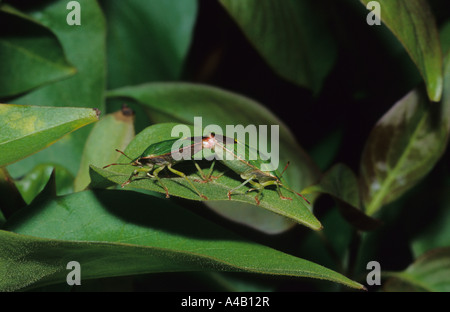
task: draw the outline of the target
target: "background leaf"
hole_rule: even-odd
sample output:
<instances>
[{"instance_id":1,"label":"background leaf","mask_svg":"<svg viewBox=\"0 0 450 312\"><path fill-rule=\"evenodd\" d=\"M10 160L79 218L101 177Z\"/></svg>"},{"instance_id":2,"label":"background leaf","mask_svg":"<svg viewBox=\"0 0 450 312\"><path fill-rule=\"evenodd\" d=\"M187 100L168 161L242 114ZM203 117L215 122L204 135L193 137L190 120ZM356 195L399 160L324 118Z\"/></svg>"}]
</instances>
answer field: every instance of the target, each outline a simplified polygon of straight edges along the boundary
<instances>
[{"instance_id":1,"label":"background leaf","mask_svg":"<svg viewBox=\"0 0 450 312\"><path fill-rule=\"evenodd\" d=\"M108 88L115 88L127 85L133 85L151 81L165 81L179 79L181 74L185 58L189 48L197 15L197 1L193 0L180 1L176 0L155 0L151 1L139 0L131 0L126 2L110 1L100 1L107 21Z\"/></svg>"},{"instance_id":2,"label":"background leaf","mask_svg":"<svg viewBox=\"0 0 450 312\"><path fill-rule=\"evenodd\" d=\"M420 257L405 270L402 272L391 272L387 274L393 277L386 282L383 288L386 291L408 291L406 292L417 291L421 292L425 291L446 292L450 291L450 248L433 249Z\"/></svg>"},{"instance_id":3,"label":"background leaf","mask_svg":"<svg viewBox=\"0 0 450 312\"><path fill-rule=\"evenodd\" d=\"M98 120L98 111L87 108L70 108L64 107L60 108L5 104L0 104L0 167L17 161L34 153L52 144L63 136L81 127Z\"/></svg>"},{"instance_id":4,"label":"background leaf","mask_svg":"<svg viewBox=\"0 0 450 312\"><path fill-rule=\"evenodd\" d=\"M134 119L134 112L127 107L123 107L123 109L112 114L108 114L97 123L92 130L86 142L79 170L74 182L74 191L80 191L89 185L90 181L89 172L89 166L94 165L102 167L114 162L119 158L120 154L115 151L115 149L124 150L135 135L133 123Z\"/></svg>"},{"instance_id":5,"label":"background leaf","mask_svg":"<svg viewBox=\"0 0 450 312\"><path fill-rule=\"evenodd\" d=\"M380 225L380 222L366 215L361 209L361 204L358 180L352 170L343 164L338 163L332 167L329 171L325 173L319 183L309 187L304 191L308 193L313 192L318 192L322 194L327 194L331 196L336 200L338 209L346 220L355 227L361 230L372 230L376 228Z\"/></svg>"},{"instance_id":6,"label":"background leaf","mask_svg":"<svg viewBox=\"0 0 450 312\"><path fill-rule=\"evenodd\" d=\"M63 79L75 74L76 69L70 65L65 56L61 46L54 34L47 28L9 6L2 4L0 7L0 58L2 61L0 68L0 97L13 96L37 87L41 85Z\"/></svg>"},{"instance_id":7,"label":"background leaf","mask_svg":"<svg viewBox=\"0 0 450 312\"><path fill-rule=\"evenodd\" d=\"M204 219L163 199L153 198L142 194L119 191L85 191L48 201L40 202L23 210L7 223L5 229L22 235L4 231L0 231L1 238L3 242L0 246L0 289L5 290L15 290L25 287L65 281L67 272L66 263L75 259L82 265L83 278L87 279L100 277L172 271L209 270L245 271L253 273L298 276L330 280L361 289L361 285L348 279L337 273L313 263L243 239ZM133 209L128 208L130 201L134 203Z\"/></svg>"},{"instance_id":8,"label":"background leaf","mask_svg":"<svg viewBox=\"0 0 450 312\"><path fill-rule=\"evenodd\" d=\"M334 40L327 28L326 17L326 11L315 2L290 0L286 1L266 0L261 1L257 0L240 1L236 0L221 0L221 2L256 49L274 71L284 78L299 85L310 89L317 93L321 88L325 78L330 71L336 58L336 48Z\"/></svg>"},{"instance_id":9,"label":"background leaf","mask_svg":"<svg viewBox=\"0 0 450 312\"><path fill-rule=\"evenodd\" d=\"M26 175L15 181L15 184L26 203L29 204L42 192L49 181L54 171L55 173L55 194L62 195L72 193L74 188L73 186L74 178L64 167L47 164L39 164Z\"/></svg>"},{"instance_id":10,"label":"background leaf","mask_svg":"<svg viewBox=\"0 0 450 312\"><path fill-rule=\"evenodd\" d=\"M443 88L442 55L438 32L435 19L427 1L423 0L402 0L396 1L380 0L378 1L381 11L381 19L384 23L402 43L416 65L425 81L427 89L428 96L431 101L440 101ZM368 0L361 0L362 3L366 5L371 1Z\"/></svg>"},{"instance_id":11,"label":"background leaf","mask_svg":"<svg viewBox=\"0 0 450 312\"><path fill-rule=\"evenodd\" d=\"M395 200L431 170L445 150L448 136L448 109L450 103L445 101L431 106L424 93L419 90L414 90L395 104L380 120L372 131L364 149L361 165L362 192L367 214L372 215L383 205Z\"/></svg>"},{"instance_id":12,"label":"background leaf","mask_svg":"<svg viewBox=\"0 0 450 312\"><path fill-rule=\"evenodd\" d=\"M447 55L450 50L450 21L448 21L441 27L440 32L440 39L442 47L443 55Z\"/></svg>"},{"instance_id":13,"label":"background leaf","mask_svg":"<svg viewBox=\"0 0 450 312\"><path fill-rule=\"evenodd\" d=\"M78 1L82 9L82 26L69 26L66 22L66 17L69 12L66 8L67 2L63 1L53 1L31 6L24 7L24 12L50 29L56 35L62 46L69 62L78 69L76 75L64 80L44 86L18 98L9 100L17 104L26 104L52 106L89 107L103 111L104 102L105 74L105 27L103 15L96 1L83 0ZM75 176L78 171L84 144L91 127L78 131L49 148L18 163L8 167L10 174L15 178L24 175L38 164L51 162L65 167Z\"/></svg>"}]
</instances>

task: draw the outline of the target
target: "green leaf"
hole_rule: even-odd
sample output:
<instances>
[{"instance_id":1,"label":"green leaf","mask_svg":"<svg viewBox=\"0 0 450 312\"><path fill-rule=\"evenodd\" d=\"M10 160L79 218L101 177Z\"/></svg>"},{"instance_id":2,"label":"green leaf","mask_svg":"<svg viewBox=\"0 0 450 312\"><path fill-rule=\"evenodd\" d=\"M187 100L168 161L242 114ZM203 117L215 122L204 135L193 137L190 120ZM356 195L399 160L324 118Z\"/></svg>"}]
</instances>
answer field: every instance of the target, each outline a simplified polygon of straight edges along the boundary
<instances>
[{"instance_id":1,"label":"green leaf","mask_svg":"<svg viewBox=\"0 0 450 312\"><path fill-rule=\"evenodd\" d=\"M283 190L285 194L289 194L292 200L281 200L276 190L267 188L263 193L263 198L259 206L260 208L268 210L287 218L316 230L321 229L321 224L310 211L304 200L298 196L290 192ZM240 185L242 182L239 176L230 173L226 168L216 165L212 176L220 176L219 178L207 183L199 183L194 180L202 180L191 161L175 165L176 169L185 173L191 180L197 189L208 198L207 202L220 200L228 202L227 192L231 189ZM149 145L171 139L171 131L176 124L167 123L169 124L158 124L147 128L138 134L125 151L128 156L133 159L141 155ZM94 186L99 187L99 183L105 183L97 178L92 176L96 174L106 179L119 185L127 181L130 176L135 169L133 166L112 166L107 169L102 169L91 165L91 167L94 172L90 174ZM169 175L163 178L163 182L168 188L170 195L193 200L201 200L200 196L193 190L189 183L179 176L173 177ZM164 188L154 179L145 178L135 180L127 186L166 194ZM256 205L254 194L244 194L250 187L243 187L241 190L236 192L231 201L243 202L249 204ZM122 155L118 162L123 163L129 163L130 161ZM209 170L210 162L206 162L205 170ZM161 172L160 177L164 177Z\"/></svg>"},{"instance_id":2,"label":"green leaf","mask_svg":"<svg viewBox=\"0 0 450 312\"><path fill-rule=\"evenodd\" d=\"M450 52L450 21L448 21L441 27L440 32L440 40L442 47L443 54L446 55Z\"/></svg>"},{"instance_id":3,"label":"green leaf","mask_svg":"<svg viewBox=\"0 0 450 312\"><path fill-rule=\"evenodd\" d=\"M330 195L336 200L339 211L346 220L355 227L361 230L372 230L376 228L380 225L380 222L366 215L361 209L359 186L357 178L351 169L344 165L338 163L332 167L329 171L325 173L319 183L307 188L304 192L308 193L317 192Z\"/></svg>"},{"instance_id":4,"label":"green leaf","mask_svg":"<svg viewBox=\"0 0 450 312\"><path fill-rule=\"evenodd\" d=\"M2 61L2 66L0 66L0 97L12 96L30 90L44 84L60 80L76 73L76 69L69 64L65 57L63 49L54 34L48 29L39 23L23 15L19 12L7 5L0 5L0 58Z\"/></svg>"},{"instance_id":5,"label":"green leaf","mask_svg":"<svg viewBox=\"0 0 450 312\"><path fill-rule=\"evenodd\" d=\"M359 209L360 205L360 200L357 179L352 170L343 164L338 163L332 167L329 171L325 173L323 177L318 184L313 185L307 189L310 192L316 191L334 196L334 197L339 199L358 209Z\"/></svg>"},{"instance_id":6,"label":"green leaf","mask_svg":"<svg viewBox=\"0 0 450 312\"><path fill-rule=\"evenodd\" d=\"M133 122L135 113L125 106L122 110L112 114L108 114L95 125L86 142L79 171L75 179L74 186L75 191L81 191L90 184L89 169L89 165L104 166L114 162L119 158L119 154L114 149L124 150L133 138L135 134Z\"/></svg>"},{"instance_id":7,"label":"green leaf","mask_svg":"<svg viewBox=\"0 0 450 312\"><path fill-rule=\"evenodd\" d=\"M320 174L318 167L300 146L294 136L279 118L258 102L241 95L218 88L200 84L180 83L151 83L109 91L107 95L112 98L122 98L133 99L148 108L149 117L155 122L177 122L185 124L194 124L194 117L202 117L203 126L215 124L226 130L226 125L253 125L258 126L267 125L269 131L272 125L279 126L279 152L280 166L291 163L285 175L287 182L293 189L299 191L317 181ZM235 204L228 204L224 202L217 204L208 202L208 206L217 212L235 221L261 229L269 233L281 232L291 228L293 224L266 213L258 214L257 210L248 205L240 204L241 213L235 215ZM268 138L270 142L270 132ZM269 229L267 224L271 224Z\"/></svg>"},{"instance_id":8,"label":"green leaf","mask_svg":"<svg viewBox=\"0 0 450 312\"><path fill-rule=\"evenodd\" d=\"M392 277L384 284L383 290L392 292L417 291L421 292L425 291L444 292L450 291L450 247L431 250L420 257L404 271L400 272L389 272L385 274Z\"/></svg>"},{"instance_id":9,"label":"green leaf","mask_svg":"<svg viewBox=\"0 0 450 312\"><path fill-rule=\"evenodd\" d=\"M335 272L316 264L243 239L212 222L206 220L189 211L179 207L169 201L133 192L119 191L84 191L36 204L22 210L6 223L5 228L15 233L0 230L0 289L4 291L35 287L47 284L66 282L68 261L77 261L81 264L82 279L160 272L189 271L234 271L324 279L360 289L364 287Z\"/></svg>"},{"instance_id":10,"label":"green leaf","mask_svg":"<svg viewBox=\"0 0 450 312\"><path fill-rule=\"evenodd\" d=\"M336 57L336 46L325 20L325 15L322 7L313 1L304 1L288 0L284 1L270 0L249 0L245 1L235 0L221 0L221 2L256 49L262 56L273 70L285 79L310 89L317 93L323 85L324 80L334 64Z\"/></svg>"},{"instance_id":11,"label":"green leaf","mask_svg":"<svg viewBox=\"0 0 450 312\"><path fill-rule=\"evenodd\" d=\"M385 0L379 0L381 20L389 28L402 44L419 70L425 82L429 99L436 102L440 100L442 94L443 88L442 55L438 32L434 16L426 0L399 0L395 1ZM366 5L371 1L367 0L359 0Z\"/></svg>"},{"instance_id":12,"label":"green leaf","mask_svg":"<svg viewBox=\"0 0 450 312\"><path fill-rule=\"evenodd\" d=\"M15 180L15 184L26 203L29 204L38 196L48 183L54 170L55 171L56 187L56 194L61 195L67 194L73 192L73 186L74 178L64 167L47 164L39 164L25 176Z\"/></svg>"},{"instance_id":13,"label":"green leaf","mask_svg":"<svg viewBox=\"0 0 450 312\"><path fill-rule=\"evenodd\" d=\"M197 13L197 2L193 0L156 0L150 1L130 0L125 2L111 1L101 1L107 22L108 88L115 88L127 85L133 85L150 81L166 81L179 79L181 74L184 62L190 45Z\"/></svg>"},{"instance_id":14,"label":"green leaf","mask_svg":"<svg viewBox=\"0 0 450 312\"><path fill-rule=\"evenodd\" d=\"M41 87L11 101L17 104L27 104L51 106L86 107L96 108L104 112L105 67L105 59L106 53L104 17L96 1L86 0L79 0L82 11L81 26L70 26L65 22L69 12L66 8L67 2L63 1L51 1L38 6L32 6L32 10L24 12L47 27L55 34L62 45L68 61L77 68L77 74L69 78ZM47 149L13 165L8 167L10 174L15 178L24 175L38 164L51 162L66 167L75 176L78 171L85 141L91 128L87 127L69 136Z\"/></svg>"},{"instance_id":15,"label":"green leaf","mask_svg":"<svg viewBox=\"0 0 450 312\"><path fill-rule=\"evenodd\" d=\"M0 167L17 161L47 147L65 135L81 127L98 120L98 111L90 108L66 108L46 107L6 104L0 104Z\"/></svg>"},{"instance_id":16,"label":"green leaf","mask_svg":"<svg viewBox=\"0 0 450 312\"><path fill-rule=\"evenodd\" d=\"M413 90L393 106L378 122L372 131L365 146L362 157L361 166L362 193L367 215L372 215L384 205L396 199L413 186L430 171L446 149L450 127L450 54L447 54L446 71L444 97L440 103L430 104L423 90Z\"/></svg>"}]
</instances>

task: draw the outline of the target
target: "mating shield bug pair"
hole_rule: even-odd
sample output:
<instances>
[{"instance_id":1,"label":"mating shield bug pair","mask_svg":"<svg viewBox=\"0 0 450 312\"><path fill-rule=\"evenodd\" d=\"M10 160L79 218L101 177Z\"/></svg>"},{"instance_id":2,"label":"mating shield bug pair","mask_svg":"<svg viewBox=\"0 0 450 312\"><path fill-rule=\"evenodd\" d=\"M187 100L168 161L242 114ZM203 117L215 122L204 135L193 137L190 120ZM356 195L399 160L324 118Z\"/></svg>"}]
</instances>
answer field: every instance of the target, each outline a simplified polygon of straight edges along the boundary
<instances>
[{"instance_id":1,"label":"mating shield bug pair","mask_svg":"<svg viewBox=\"0 0 450 312\"><path fill-rule=\"evenodd\" d=\"M251 160L246 157L251 151L250 147L231 138L212 133L208 136L199 138L194 137L162 141L151 145L137 158L132 159L126 155L121 151L117 150L132 161L129 163L115 163L105 166L104 168L114 165L130 165L140 167L133 171L129 179L122 184L122 187L132 182L133 177L137 176L141 172L145 172L148 177L157 180L164 189L167 197L169 197L169 191L161 179L157 174L166 168L173 173L185 179L195 191L203 200L208 198L199 192L192 181L183 173L173 168L174 165L182 161L174 158L174 152L182 153L187 150L192 155L197 153L203 149L208 149L216 154L220 154L222 157L215 157L223 164L234 172L240 175L244 182L238 186L228 191L228 198L230 199L233 192L247 184L253 186L246 192L257 191L255 201L259 205L263 190L268 186L275 186L280 198L284 200L291 200L291 198L283 196L281 192L281 187L302 197L309 205L309 201L301 194L294 191L281 182L281 177L289 164L288 162L281 175L275 170L262 170L261 168L265 161L259 157L255 160ZM206 176L195 161L194 162L203 179L202 183L211 181L211 175L214 163ZM183 139L183 147L173 150L174 143Z\"/></svg>"}]
</instances>

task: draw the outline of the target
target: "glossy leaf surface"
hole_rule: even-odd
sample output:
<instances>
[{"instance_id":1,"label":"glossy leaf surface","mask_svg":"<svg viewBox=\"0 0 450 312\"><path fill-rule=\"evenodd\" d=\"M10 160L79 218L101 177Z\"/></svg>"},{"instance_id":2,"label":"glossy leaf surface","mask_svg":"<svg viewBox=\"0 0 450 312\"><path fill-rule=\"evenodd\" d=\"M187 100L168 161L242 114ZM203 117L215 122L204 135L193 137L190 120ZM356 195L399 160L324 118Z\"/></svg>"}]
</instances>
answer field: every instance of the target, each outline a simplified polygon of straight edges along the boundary
<instances>
[{"instance_id":1,"label":"glossy leaf surface","mask_svg":"<svg viewBox=\"0 0 450 312\"><path fill-rule=\"evenodd\" d=\"M65 135L74 131L79 128L98 120L98 111L89 108L47 107L6 104L0 104L0 166L4 166L17 161L39 151L52 144Z\"/></svg>"}]
</instances>

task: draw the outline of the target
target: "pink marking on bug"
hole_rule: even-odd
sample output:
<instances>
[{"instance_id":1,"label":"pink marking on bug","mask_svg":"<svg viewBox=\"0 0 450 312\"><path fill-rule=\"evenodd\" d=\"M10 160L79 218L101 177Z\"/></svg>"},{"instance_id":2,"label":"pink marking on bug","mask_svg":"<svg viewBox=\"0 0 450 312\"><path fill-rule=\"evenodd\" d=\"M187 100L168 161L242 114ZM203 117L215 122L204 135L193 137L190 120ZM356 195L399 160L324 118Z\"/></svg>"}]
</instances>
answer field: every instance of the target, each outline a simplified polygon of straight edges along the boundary
<instances>
[{"instance_id":1,"label":"pink marking on bug","mask_svg":"<svg viewBox=\"0 0 450 312\"><path fill-rule=\"evenodd\" d=\"M212 149L215 145L217 141L215 138L215 135L213 133L208 136L209 137L203 138L202 142L203 148L205 148Z\"/></svg>"}]
</instances>

